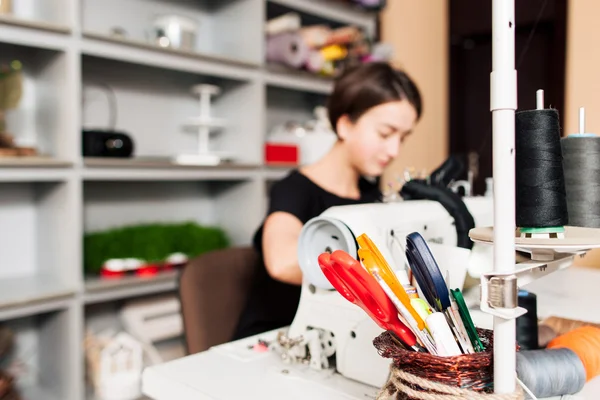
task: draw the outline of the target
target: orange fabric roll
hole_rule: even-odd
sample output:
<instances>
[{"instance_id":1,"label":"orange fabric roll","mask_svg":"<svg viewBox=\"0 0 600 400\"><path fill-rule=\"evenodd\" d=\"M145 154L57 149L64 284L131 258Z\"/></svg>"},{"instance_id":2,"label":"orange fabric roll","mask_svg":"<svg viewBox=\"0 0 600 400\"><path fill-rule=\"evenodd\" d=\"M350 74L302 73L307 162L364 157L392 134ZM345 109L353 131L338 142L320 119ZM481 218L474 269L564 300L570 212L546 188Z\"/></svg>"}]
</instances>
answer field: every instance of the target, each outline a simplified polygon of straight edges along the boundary
<instances>
[{"instance_id":1,"label":"orange fabric roll","mask_svg":"<svg viewBox=\"0 0 600 400\"><path fill-rule=\"evenodd\" d=\"M547 348L567 348L576 353L581 360L586 370L586 381L589 381L600 374L600 328L589 326L585 326L576 329L557 337L550 341Z\"/></svg>"}]
</instances>

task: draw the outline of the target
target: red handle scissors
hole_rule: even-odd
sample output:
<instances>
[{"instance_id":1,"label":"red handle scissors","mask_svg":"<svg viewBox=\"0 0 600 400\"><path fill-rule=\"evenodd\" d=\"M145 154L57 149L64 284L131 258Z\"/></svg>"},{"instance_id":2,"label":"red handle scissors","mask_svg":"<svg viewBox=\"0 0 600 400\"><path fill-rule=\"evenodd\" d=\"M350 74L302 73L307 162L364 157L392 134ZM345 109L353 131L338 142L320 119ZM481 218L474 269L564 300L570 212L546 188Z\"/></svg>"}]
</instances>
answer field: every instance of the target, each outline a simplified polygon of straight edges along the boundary
<instances>
[{"instance_id":1,"label":"red handle scissors","mask_svg":"<svg viewBox=\"0 0 600 400\"><path fill-rule=\"evenodd\" d=\"M417 351L422 351L422 347L418 345L415 335L399 320L397 310L392 302L377 282L363 267L358 260L342 250L336 250L332 254L324 253L318 257L319 264L325 276L339 293L346 299L362 308L382 329L392 331L407 346Z\"/></svg>"}]
</instances>

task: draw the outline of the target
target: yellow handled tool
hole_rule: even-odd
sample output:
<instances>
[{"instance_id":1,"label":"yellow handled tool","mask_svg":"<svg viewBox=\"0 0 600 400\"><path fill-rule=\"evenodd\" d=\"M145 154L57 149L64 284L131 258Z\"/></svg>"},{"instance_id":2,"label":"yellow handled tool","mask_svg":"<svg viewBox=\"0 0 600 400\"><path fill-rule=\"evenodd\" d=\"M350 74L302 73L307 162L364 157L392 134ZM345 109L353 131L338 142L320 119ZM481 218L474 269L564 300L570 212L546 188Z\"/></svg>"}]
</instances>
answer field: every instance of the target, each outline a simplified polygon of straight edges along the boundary
<instances>
[{"instance_id":1,"label":"yellow handled tool","mask_svg":"<svg viewBox=\"0 0 600 400\"><path fill-rule=\"evenodd\" d=\"M376 269L379 274L395 295L408 311L416 322L419 330L427 329L424 321L414 308L409 297L404 288L397 278L395 274L378 249L372 241L366 234L362 234L356 239L360 247L358 251L359 258L363 261L366 269L370 272Z\"/></svg>"}]
</instances>

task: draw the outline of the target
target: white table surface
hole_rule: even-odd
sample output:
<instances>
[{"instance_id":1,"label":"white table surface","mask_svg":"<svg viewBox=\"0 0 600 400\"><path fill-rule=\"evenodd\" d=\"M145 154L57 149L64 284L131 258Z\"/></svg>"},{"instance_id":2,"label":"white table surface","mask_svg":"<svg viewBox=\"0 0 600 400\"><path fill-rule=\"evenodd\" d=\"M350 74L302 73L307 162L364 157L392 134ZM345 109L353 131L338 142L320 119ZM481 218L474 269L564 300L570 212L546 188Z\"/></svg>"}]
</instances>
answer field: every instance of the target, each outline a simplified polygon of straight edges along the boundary
<instances>
[{"instance_id":1,"label":"white table surface","mask_svg":"<svg viewBox=\"0 0 600 400\"><path fill-rule=\"evenodd\" d=\"M230 400L243 398L248 400L287 399L365 400L374 398L379 389L357 383L334 373L313 371L305 367L291 367L283 363L275 353L258 353L248 349L249 345L256 343L258 337L254 337L215 347L206 352L186 357L160 365L146 368L143 375L143 393L155 400ZM591 322L600 322L600 311L597 307L600 302L600 270L574 267L549 275L524 287L537 294L539 315L548 316L552 315L575 319L585 319ZM587 384L583 391L575 397L562 397L582 400L600 400L600 376ZM265 340L276 335L272 332L257 336Z\"/></svg>"},{"instance_id":2,"label":"white table surface","mask_svg":"<svg viewBox=\"0 0 600 400\"><path fill-rule=\"evenodd\" d=\"M215 347L205 352L193 355L157 366L146 368L143 375L143 391L145 395L157 400L229 400L236 399L257 400L280 399L293 400L297 399L358 400L374 399L379 389L346 379L331 371L315 371L303 365L292 366L284 364L279 356L274 352L259 353L248 348L257 342L257 339L272 340L276 338L276 331L265 334Z\"/></svg>"}]
</instances>

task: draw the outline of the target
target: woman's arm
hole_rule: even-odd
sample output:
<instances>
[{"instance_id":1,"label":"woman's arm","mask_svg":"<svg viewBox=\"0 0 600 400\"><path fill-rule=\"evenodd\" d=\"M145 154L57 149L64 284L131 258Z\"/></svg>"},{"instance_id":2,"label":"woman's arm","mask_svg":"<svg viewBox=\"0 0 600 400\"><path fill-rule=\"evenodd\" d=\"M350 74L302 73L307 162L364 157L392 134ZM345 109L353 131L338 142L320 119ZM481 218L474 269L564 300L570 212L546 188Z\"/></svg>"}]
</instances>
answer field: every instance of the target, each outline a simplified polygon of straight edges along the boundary
<instances>
[{"instance_id":1,"label":"woman's arm","mask_svg":"<svg viewBox=\"0 0 600 400\"><path fill-rule=\"evenodd\" d=\"M299 265L297 252L299 236L303 225L301 221L295 216L287 212L274 212L268 216L264 224L263 233L263 255L265 264L267 271L272 278L285 283L300 285L302 282L302 273Z\"/></svg>"}]
</instances>

